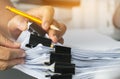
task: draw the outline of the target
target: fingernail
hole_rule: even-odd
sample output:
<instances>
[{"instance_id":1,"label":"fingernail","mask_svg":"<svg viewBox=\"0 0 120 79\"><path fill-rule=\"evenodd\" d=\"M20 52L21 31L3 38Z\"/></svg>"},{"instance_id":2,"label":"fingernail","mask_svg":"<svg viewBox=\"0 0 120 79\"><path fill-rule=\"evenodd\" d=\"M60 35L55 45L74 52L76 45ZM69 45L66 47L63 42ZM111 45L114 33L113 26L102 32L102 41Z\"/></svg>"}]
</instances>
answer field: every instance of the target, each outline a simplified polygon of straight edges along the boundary
<instances>
[{"instance_id":1,"label":"fingernail","mask_svg":"<svg viewBox=\"0 0 120 79\"><path fill-rule=\"evenodd\" d=\"M27 29L26 25L27 27L26 22L22 22L18 25L18 29L22 31L26 30Z\"/></svg>"},{"instance_id":2,"label":"fingernail","mask_svg":"<svg viewBox=\"0 0 120 79\"><path fill-rule=\"evenodd\" d=\"M46 22L43 24L43 29L47 30L49 28L49 24L50 23Z\"/></svg>"}]
</instances>

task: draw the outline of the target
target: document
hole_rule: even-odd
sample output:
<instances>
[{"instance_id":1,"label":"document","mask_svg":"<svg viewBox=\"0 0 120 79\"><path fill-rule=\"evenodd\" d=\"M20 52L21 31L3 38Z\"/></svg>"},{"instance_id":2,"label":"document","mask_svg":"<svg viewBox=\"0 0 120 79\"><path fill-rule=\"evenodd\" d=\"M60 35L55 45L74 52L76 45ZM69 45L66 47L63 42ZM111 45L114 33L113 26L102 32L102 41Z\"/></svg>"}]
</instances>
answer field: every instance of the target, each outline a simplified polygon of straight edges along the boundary
<instances>
[{"instance_id":1,"label":"document","mask_svg":"<svg viewBox=\"0 0 120 79\"><path fill-rule=\"evenodd\" d=\"M106 51L99 51L87 50L71 48L71 53L72 57L71 61L74 65L75 63L75 73L72 78L73 79L93 79L96 73L97 73L105 71L109 71L120 67L120 53L118 53L114 50ZM21 42L21 48L25 50L27 56L26 56L25 60L25 64L14 66L14 68L19 70L25 73L38 79L50 79L50 77L46 77L46 75L54 75L58 74L59 76L59 73L54 73L54 68L55 64L53 62L53 64L49 66L44 63L46 62L50 62L50 51L54 51L54 48L47 47L42 45L43 44L39 44L35 47L31 48L26 47L26 44L28 44L30 37L30 33L29 31L25 31L23 32L22 32L17 41Z\"/></svg>"}]
</instances>

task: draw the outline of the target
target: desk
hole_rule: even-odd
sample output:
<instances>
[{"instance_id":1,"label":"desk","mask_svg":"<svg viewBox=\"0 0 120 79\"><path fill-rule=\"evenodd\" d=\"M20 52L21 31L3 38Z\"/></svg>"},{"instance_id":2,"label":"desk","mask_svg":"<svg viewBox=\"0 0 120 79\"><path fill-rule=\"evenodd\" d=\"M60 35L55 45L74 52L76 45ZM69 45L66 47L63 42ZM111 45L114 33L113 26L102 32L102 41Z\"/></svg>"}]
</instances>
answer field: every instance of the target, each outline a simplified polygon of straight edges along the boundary
<instances>
[{"instance_id":1,"label":"desk","mask_svg":"<svg viewBox=\"0 0 120 79\"><path fill-rule=\"evenodd\" d=\"M11 69L4 71L0 71L0 79L37 79L35 78L34 78L23 73L23 72L13 69Z\"/></svg>"},{"instance_id":2,"label":"desk","mask_svg":"<svg viewBox=\"0 0 120 79\"><path fill-rule=\"evenodd\" d=\"M76 29L68 29L65 35L64 36L65 44L63 45L65 45L77 48L83 49L94 50L98 50L103 51L115 49L120 47L120 42L115 40L109 36L106 35L98 32L97 31L96 29L88 29L80 30L80 28Z\"/></svg>"},{"instance_id":3,"label":"desk","mask_svg":"<svg viewBox=\"0 0 120 79\"><path fill-rule=\"evenodd\" d=\"M79 6L80 4L80 0L20 0L21 3L26 3L33 4L42 5L40 4L45 5L49 5L62 7L66 7Z\"/></svg>"}]
</instances>

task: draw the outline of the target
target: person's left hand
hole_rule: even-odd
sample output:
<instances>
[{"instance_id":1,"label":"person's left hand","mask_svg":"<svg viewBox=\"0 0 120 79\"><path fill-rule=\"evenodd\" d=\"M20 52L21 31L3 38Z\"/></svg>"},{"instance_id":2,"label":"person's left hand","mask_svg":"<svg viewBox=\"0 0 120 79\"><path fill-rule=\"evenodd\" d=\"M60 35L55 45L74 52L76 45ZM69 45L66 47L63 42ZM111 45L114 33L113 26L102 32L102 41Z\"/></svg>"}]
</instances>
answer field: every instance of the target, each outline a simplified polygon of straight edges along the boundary
<instances>
[{"instance_id":1,"label":"person's left hand","mask_svg":"<svg viewBox=\"0 0 120 79\"><path fill-rule=\"evenodd\" d=\"M63 43L63 39L62 37L66 30L66 26L63 24L59 23L53 19L54 13L54 9L50 6L43 6L41 7L35 8L28 11L26 12L29 14L36 17L40 18L42 21L42 27L41 25L42 29L43 29L47 32L51 40L56 43L57 42ZM8 24L10 35L15 38L17 38L21 32L27 29L27 24L29 20L28 19L18 15L16 16L9 21ZM61 31L58 31L50 29L50 25L52 24L58 27Z\"/></svg>"},{"instance_id":2,"label":"person's left hand","mask_svg":"<svg viewBox=\"0 0 120 79\"><path fill-rule=\"evenodd\" d=\"M16 42L12 41L8 39L3 35L0 33L0 70L5 70L19 64L23 64L25 61L25 55L26 55L24 50L20 49L20 44Z\"/></svg>"}]
</instances>

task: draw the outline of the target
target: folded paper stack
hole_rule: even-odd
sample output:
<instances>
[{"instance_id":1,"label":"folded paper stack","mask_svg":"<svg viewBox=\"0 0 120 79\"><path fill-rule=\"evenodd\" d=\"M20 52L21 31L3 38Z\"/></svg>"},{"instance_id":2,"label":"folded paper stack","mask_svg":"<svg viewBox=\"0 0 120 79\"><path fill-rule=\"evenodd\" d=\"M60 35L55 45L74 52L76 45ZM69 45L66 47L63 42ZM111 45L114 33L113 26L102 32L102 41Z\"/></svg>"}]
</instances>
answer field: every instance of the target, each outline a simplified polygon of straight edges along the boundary
<instances>
[{"instance_id":1,"label":"folded paper stack","mask_svg":"<svg viewBox=\"0 0 120 79\"><path fill-rule=\"evenodd\" d=\"M45 35L44 37L42 34L42 36L37 32L31 28L29 28L29 29L21 33L21 35L19 36L17 41L21 42L21 49L24 49L27 55L25 59L26 60L25 64L14 66L13 68L17 69L27 74L39 79L94 79L94 75L105 70L108 70L118 68L120 67L120 53L112 53L108 51L104 52L94 51L89 50L75 49L73 48L60 45L58 42L56 45L55 43L53 48L50 47L52 43L52 41Z\"/></svg>"}]
</instances>

